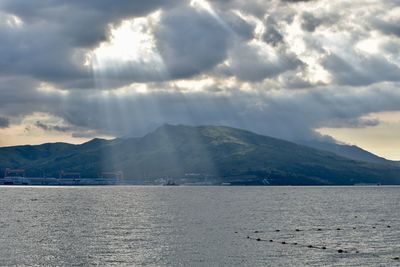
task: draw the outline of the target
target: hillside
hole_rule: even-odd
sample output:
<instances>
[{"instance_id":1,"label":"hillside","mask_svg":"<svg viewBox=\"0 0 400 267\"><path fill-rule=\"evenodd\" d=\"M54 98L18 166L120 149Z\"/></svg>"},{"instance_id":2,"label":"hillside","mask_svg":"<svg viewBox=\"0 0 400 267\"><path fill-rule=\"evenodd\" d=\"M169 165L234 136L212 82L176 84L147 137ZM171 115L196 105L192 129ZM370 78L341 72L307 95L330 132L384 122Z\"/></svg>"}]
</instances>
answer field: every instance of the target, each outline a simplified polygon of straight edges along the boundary
<instances>
[{"instance_id":1,"label":"hillside","mask_svg":"<svg viewBox=\"0 0 400 267\"><path fill-rule=\"evenodd\" d=\"M381 164L394 164L392 165L398 164L398 162L385 159L376 155L357 146L353 145L338 144L325 142L313 141L296 141L296 143L307 146L317 149L331 152L344 157L355 160Z\"/></svg>"},{"instance_id":2,"label":"hillside","mask_svg":"<svg viewBox=\"0 0 400 267\"><path fill-rule=\"evenodd\" d=\"M206 179L214 183L231 182L239 184L338 184L372 183L393 184L400 184L400 168L390 165L376 164L352 160L332 153L253 133L248 131L219 126L202 126L198 127L165 125L141 138L114 139L110 141L98 139L79 145L73 145L62 143L47 144L36 146L24 146L0 148L0 169L9 168L26 168L28 175L43 176L57 176L60 170L81 172L84 177L95 177L102 171L123 170L126 178L142 180L150 182L160 178L188 181L192 182Z\"/></svg>"}]
</instances>

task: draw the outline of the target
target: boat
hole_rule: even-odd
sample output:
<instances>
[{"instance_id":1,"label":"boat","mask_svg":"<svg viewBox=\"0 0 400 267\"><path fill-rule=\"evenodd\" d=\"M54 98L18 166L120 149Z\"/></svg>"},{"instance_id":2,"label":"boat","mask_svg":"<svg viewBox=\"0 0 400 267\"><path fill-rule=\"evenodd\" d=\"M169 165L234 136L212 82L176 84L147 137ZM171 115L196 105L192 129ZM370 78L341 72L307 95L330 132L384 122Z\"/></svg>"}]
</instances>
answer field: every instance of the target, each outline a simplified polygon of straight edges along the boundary
<instances>
[{"instance_id":1,"label":"boat","mask_svg":"<svg viewBox=\"0 0 400 267\"><path fill-rule=\"evenodd\" d=\"M168 180L167 182L162 185L166 186L179 186L179 184L172 180Z\"/></svg>"}]
</instances>

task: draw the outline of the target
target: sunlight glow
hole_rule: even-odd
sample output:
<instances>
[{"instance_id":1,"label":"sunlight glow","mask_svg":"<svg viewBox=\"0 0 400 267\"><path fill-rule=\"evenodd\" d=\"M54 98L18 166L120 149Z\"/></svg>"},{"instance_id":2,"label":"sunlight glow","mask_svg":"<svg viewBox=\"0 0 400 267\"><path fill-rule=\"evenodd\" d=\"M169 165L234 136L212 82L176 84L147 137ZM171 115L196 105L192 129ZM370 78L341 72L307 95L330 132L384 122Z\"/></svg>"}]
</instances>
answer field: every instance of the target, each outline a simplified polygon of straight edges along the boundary
<instances>
[{"instance_id":1,"label":"sunlight glow","mask_svg":"<svg viewBox=\"0 0 400 267\"><path fill-rule=\"evenodd\" d=\"M71 126L61 118L42 112L36 112L22 118L18 121L12 122L9 128L0 129L0 146L10 146L24 144L40 144L52 142L64 142L76 144L85 142L96 136L109 139L113 136L98 136L98 134L91 130L79 129ZM82 133L82 136L74 135L74 131Z\"/></svg>"},{"instance_id":2,"label":"sunlight glow","mask_svg":"<svg viewBox=\"0 0 400 267\"><path fill-rule=\"evenodd\" d=\"M194 7L198 7L205 10L211 14L215 15L215 13L213 9L209 3L207 1L203 0L192 0L190 3L190 5Z\"/></svg>"},{"instance_id":3,"label":"sunlight glow","mask_svg":"<svg viewBox=\"0 0 400 267\"><path fill-rule=\"evenodd\" d=\"M230 28L222 18L221 20L221 18L213 8L211 4L205 0L191 0L190 5L194 7L205 11L211 15L218 23L226 29L230 31L231 30Z\"/></svg>"},{"instance_id":4,"label":"sunlight glow","mask_svg":"<svg viewBox=\"0 0 400 267\"><path fill-rule=\"evenodd\" d=\"M202 79L192 80L179 80L174 82L173 84L177 86L179 88L184 91L192 92L197 91L203 91L210 87L214 85L215 83L214 79L207 77L206 77Z\"/></svg>"},{"instance_id":5,"label":"sunlight glow","mask_svg":"<svg viewBox=\"0 0 400 267\"><path fill-rule=\"evenodd\" d=\"M23 26L24 24L24 23L21 18L13 14L4 13L0 13L0 25L3 24L11 28L19 28Z\"/></svg>"},{"instance_id":6,"label":"sunlight glow","mask_svg":"<svg viewBox=\"0 0 400 267\"><path fill-rule=\"evenodd\" d=\"M305 79L313 83L321 82L323 83L327 83L331 82L331 75L320 65L321 56L318 52L311 49L308 49L307 38L304 38L304 32L301 28L301 22L299 18L296 18L293 24L287 25L284 29L286 33L285 38L287 42L292 44L290 50L302 61L307 65L306 71L306 75ZM319 36L320 41L324 39L325 33L322 32Z\"/></svg>"},{"instance_id":7,"label":"sunlight glow","mask_svg":"<svg viewBox=\"0 0 400 267\"><path fill-rule=\"evenodd\" d=\"M127 96L131 96L135 93L140 94L147 94L149 90L148 89L148 85L143 83L132 83L132 84L115 89L108 90L104 90L101 92L101 96L106 98L112 96L122 97Z\"/></svg>"},{"instance_id":8,"label":"sunlight glow","mask_svg":"<svg viewBox=\"0 0 400 267\"><path fill-rule=\"evenodd\" d=\"M116 28L111 31L112 37L109 43L103 43L94 52L98 58L102 58L104 60L133 61L138 61L141 57L146 55L152 51L153 47L152 48L153 42L152 37L147 32L145 24L146 23L145 19L141 18L142 19L136 19L132 21L127 20L122 22L120 27Z\"/></svg>"},{"instance_id":9,"label":"sunlight glow","mask_svg":"<svg viewBox=\"0 0 400 267\"><path fill-rule=\"evenodd\" d=\"M58 94L64 96L68 95L71 93L67 90L62 90L57 88L53 85L49 83L45 82L42 82L38 85L40 86L36 89L40 92L50 94Z\"/></svg>"},{"instance_id":10,"label":"sunlight glow","mask_svg":"<svg viewBox=\"0 0 400 267\"><path fill-rule=\"evenodd\" d=\"M363 53L364 52L371 54L374 54L379 53L380 49L379 48L381 42L380 39L371 38L360 41L356 46L356 48L360 49Z\"/></svg>"},{"instance_id":11,"label":"sunlight glow","mask_svg":"<svg viewBox=\"0 0 400 267\"><path fill-rule=\"evenodd\" d=\"M162 58L158 52L153 32L153 25L159 22L160 10L145 17L124 20L117 26L112 27L110 33L110 40L102 43L92 51L87 53L84 65L93 69L94 78L100 83L101 80L112 78L117 79L124 78L128 78L138 72L142 72L159 73L160 78L166 75L165 66Z\"/></svg>"}]
</instances>

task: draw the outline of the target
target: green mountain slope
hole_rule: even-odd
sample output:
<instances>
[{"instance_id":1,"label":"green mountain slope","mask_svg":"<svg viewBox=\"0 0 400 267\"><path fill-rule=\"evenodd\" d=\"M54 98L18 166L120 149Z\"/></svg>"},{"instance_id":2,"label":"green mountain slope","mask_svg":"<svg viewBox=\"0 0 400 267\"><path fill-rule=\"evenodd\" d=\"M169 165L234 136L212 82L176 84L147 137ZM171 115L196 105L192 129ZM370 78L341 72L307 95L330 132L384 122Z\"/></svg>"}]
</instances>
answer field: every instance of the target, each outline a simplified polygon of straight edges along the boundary
<instances>
[{"instance_id":1,"label":"green mountain slope","mask_svg":"<svg viewBox=\"0 0 400 267\"><path fill-rule=\"evenodd\" d=\"M15 168L26 168L29 175L46 176L56 176L60 170L81 172L84 177L95 177L102 171L123 170L126 178L153 181L160 178L171 179L182 179L194 181L206 179L215 183L232 182L239 184L342 184L369 183L400 184L400 168L388 165L370 163L352 160L327 152L242 130L227 127L215 126L203 126L197 127L164 125L146 136L139 138L116 139L111 141L96 139L81 145L71 145L62 143L48 144L36 146L25 146L0 148L0 170L8 167Z\"/></svg>"}]
</instances>

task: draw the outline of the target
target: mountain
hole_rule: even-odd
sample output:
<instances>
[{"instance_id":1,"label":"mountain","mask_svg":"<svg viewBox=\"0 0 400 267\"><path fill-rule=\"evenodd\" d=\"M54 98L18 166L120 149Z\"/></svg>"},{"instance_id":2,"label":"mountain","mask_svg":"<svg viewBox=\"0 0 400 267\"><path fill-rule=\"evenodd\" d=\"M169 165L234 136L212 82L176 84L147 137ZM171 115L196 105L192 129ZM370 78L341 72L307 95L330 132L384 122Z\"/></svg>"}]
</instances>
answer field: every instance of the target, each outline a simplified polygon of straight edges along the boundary
<instances>
[{"instance_id":1,"label":"mountain","mask_svg":"<svg viewBox=\"0 0 400 267\"><path fill-rule=\"evenodd\" d=\"M314 141L296 141L296 143L314 148L325 151L328 151L347 158L359 161L363 161L371 163L386 164L398 164L398 162L388 160L382 157L380 157L357 146L353 145L349 145L330 143L326 142Z\"/></svg>"},{"instance_id":2,"label":"mountain","mask_svg":"<svg viewBox=\"0 0 400 267\"><path fill-rule=\"evenodd\" d=\"M84 177L96 177L100 171L122 170L127 178L140 180L152 183L159 178L178 180L187 182L206 181L217 184L227 182L235 184L311 185L325 184L329 185L367 183L400 184L400 168L387 164L378 164L352 160L332 153L234 128L219 126L199 126L200 127L165 125L140 138L120 138L112 140L95 139L80 145L73 145L62 143L47 144L35 146L21 146L0 148L0 169L11 168L25 168L30 176L57 176L60 170L81 172Z\"/></svg>"}]
</instances>

